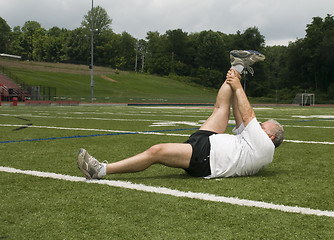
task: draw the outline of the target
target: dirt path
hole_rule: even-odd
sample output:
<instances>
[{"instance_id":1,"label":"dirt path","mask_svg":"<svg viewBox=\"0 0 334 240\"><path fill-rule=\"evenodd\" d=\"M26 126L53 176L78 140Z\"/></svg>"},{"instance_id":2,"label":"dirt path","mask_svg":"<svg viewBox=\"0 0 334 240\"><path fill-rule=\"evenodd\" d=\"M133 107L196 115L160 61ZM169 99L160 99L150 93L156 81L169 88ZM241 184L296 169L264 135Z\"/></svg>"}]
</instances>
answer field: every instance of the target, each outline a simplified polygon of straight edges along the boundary
<instances>
[{"instance_id":1,"label":"dirt path","mask_svg":"<svg viewBox=\"0 0 334 240\"><path fill-rule=\"evenodd\" d=\"M102 78L109 81L113 82L117 82L117 81L108 77L104 75L101 75Z\"/></svg>"}]
</instances>

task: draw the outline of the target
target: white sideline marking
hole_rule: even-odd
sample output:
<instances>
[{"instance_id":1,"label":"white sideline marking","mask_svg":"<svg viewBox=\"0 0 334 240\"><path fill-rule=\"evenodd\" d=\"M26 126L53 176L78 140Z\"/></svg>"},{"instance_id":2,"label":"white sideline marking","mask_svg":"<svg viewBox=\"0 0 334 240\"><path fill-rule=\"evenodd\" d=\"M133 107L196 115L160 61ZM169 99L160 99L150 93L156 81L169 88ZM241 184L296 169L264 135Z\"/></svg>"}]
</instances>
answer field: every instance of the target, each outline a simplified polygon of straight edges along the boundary
<instances>
[{"instance_id":1,"label":"white sideline marking","mask_svg":"<svg viewBox=\"0 0 334 240\"><path fill-rule=\"evenodd\" d=\"M213 103L212 106L135 106L135 108L148 109L213 109L214 107ZM271 110L274 108L264 107L253 107L254 110Z\"/></svg>"},{"instance_id":2,"label":"white sideline marking","mask_svg":"<svg viewBox=\"0 0 334 240\"><path fill-rule=\"evenodd\" d=\"M305 118L303 119L308 118L321 118L319 119L326 118L324 119L329 118L334 118L334 115L314 115L302 116L298 116L295 115L291 117L298 118Z\"/></svg>"},{"instance_id":3,"label":"white sideline marking","mask_svg":"<svg viewBox=\"0 0 334 240\"><path fill-rule=\"evenodd\" d=\"M162 194L177 197L182 197L202 200L214 202L218 202L242 206L255 207L267 209L277 210L290 213L298 213L308 215L314 215L321 216L334 217L334 211L326 211L307 208L300 207L296 206L295 207L291 206L280 205L258 201L255 201L230 197L216 196L216 195L204 193L186 192L171 189L163 187L158 187L148 186L141 184L137 184L129 182L122 181L108 180L87 180L82 177L58 174L49 172L44 172L27 170L23 170L7 167L0 166L0 171L2 172L23 174L40 177L49 178L60 180L64 180L74 182L81 182L106 185L114 187L118 187L123 188L146 192Z\"/></svg>"},{"instance_id":4,"label":"white sideline marking","mask_svg":"<svg viewBox=\"0 0 334 240\"><path fill-rule=\"evenodd\" d=\"M184 125L196 127L199 127L203 124L198 122L182 121L161 121L159 122L154 122L150 125L148 126L153 127L164 127L175 126Z\"/></svg>"},{"instance_id":5,"label":"white sideline marking","mask_svg":"<svg viewBox=\"0 0 334 240\"><path fill-rule=\"evenodd\" d=\"M145 132L127 131L119 130L99 129L76 128L59 127L51 126L38 126L32 125L27 127L32 128L43 128L50 129L63 130L84 131L108 132L111 133L135 133L149 135L173 136L188 137L191 135L189 134L181 134L173 133L157 132L151 131ZM285 139L284 142L299 143L313 144L334 145L334 142L323 142L309 141L293 140L289 140ZM26 125L6 124L0 124L0 127L25 127Z\"/></svg>"},{"instance_id":6,"label":"white sideline marking","mask_svg":"<svg viewBox=\"0 0 334 240\"><path fill-rule=\"evenodd\" d=\"M319 128L330 129L334 129L334 127L328 126L306 126L292 125L283 125L283 127L287 127L300 128Z\"/></svg>"},{"instance_id":7,"label":"white sideline marking","mask_svg":"<svg viewBox=\"0 0 334 240\"><path fill-rule=\"evenodd\" d=\"M319 144L330 145L334 145L334 142L324 142L308 141L292 140L284 140L284 142L299 143L315 144Z\"/></svg>"},{"instance_id":8,"label":"white sideline marking","mask_svg":"<svg viewBox=\"0 0 334 240\"><path fill-rule=\"evenodd\" d=\"M28 127L31 128L44 128L49 129L64 130L83 131L91 131L100 132L119 133L136 133L140 134L157 135L176 136L191 136L188 134L175 134L171 133L153 132L149 131L147 132L127 131L119 130L101 129L97 129L77 128L70 128L64 127L44 126L38 126L32 125ZM4 124L0 124L0 127L23 127L27 125Z\"/></svg>"},{"instance_id":9,"label":"white sideline marking","mask_svg":"<svg viewBox=\"0 0 334 240\"><path fill-rule=\"evenodd\" d=\"M17 117L37 118L49 118L64 119L68 119L87 120L115 120L117 121L119 119L115 119L111 118L112 119L104 118L84 117L70 117L62 116L64 117L58 116L51 116L41 115L23 114L0 114L0 116ZM193 117L200 118L205 118L205 120L208 116L207 115L203 116L197 115L188 115L178 114L180 115L174 114L160 114L150 113L149 112L145 113L134 114L126 113L116 113L118 114L112 113L104 113L103 114L126 116L149 116L156 116L160 117L164 116L169 117L180 117L184 118L188 117L193 118ZM126 121L129 119L123 119ZM102 113L101 114L95 114L97 115L101 115ZM151 121L156 121L154 120L148 120ZM137 120L140 121L140 119Z\"/></svg>"}]
</instances>

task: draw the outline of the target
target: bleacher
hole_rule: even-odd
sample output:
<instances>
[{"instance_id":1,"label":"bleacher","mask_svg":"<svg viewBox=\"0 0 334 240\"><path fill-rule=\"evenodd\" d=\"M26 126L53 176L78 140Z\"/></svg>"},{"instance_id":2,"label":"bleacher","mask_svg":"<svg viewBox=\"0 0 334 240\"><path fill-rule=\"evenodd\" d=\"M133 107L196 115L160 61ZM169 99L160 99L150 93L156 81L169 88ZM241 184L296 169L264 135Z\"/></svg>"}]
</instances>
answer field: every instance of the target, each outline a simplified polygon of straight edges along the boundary
<instances>
[{"instance_id":1,"label":"bleacher","mask_svg":"<svg viewBox=\"0 0 334 240\"><path fill-rule=\"evenodd\" d=\"M2 99L2 100L9 101L14 97L18 97L20 101L21 100L25 100L26 97L30 95L16 83L10 79L5 75L0 72L0 95Z\"/></svg>"},{"instance_id":2,"label":"bleacher","mask_svg":"<svg viewBox=\"0 0 334 240\"><path fill-rule=\"evenodd\" d=\"M15 83L9 79L4 75L0 73L0 82L1 94L2 98L7 99L8 99L12 96L10 95L18 95L15 93L18 93L18 89L20 89L20 87Z\"/></svg>"}]
</instances>

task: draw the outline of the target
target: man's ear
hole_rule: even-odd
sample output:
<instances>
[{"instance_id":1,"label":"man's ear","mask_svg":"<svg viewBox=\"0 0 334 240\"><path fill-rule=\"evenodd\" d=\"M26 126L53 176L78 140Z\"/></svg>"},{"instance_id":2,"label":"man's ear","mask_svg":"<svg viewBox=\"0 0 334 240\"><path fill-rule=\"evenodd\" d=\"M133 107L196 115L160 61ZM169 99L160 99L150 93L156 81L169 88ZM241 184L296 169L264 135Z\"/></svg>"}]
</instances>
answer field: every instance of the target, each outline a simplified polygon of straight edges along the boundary
<instances>
[{"instance_id":1,"label":"man's ear","mask_svg":"<svg viewBox=\"0 0 334 240\"><path fill-rule=\"evenodd\" d=\"M269 136L272 141L275 139L275 135L271 135Z\"/></svg>"}]
</instances>

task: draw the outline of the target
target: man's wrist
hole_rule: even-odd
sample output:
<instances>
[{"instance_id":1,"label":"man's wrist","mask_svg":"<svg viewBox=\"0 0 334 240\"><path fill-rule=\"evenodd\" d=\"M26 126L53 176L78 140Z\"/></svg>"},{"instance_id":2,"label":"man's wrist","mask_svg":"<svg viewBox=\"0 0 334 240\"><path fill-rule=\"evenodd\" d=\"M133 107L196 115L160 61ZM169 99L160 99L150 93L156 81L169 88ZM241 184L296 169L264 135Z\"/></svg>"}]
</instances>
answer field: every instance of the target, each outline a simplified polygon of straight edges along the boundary
<instances>
[{"instance_id":1,"label":"man's wrist","mask_svg":"<svg viewBox=\"0 0 334 240\"><path fill-rule=\"evenodd\" d=\"M239 90L243 91L242 85L240 84L234 86L234 91L238 91Z\"/></svg>"},{"instance_id":2,"label":"man's wrist","mask_svg":"<svg viewBox=\"0 0 334 240\"><path fill-rule=\"evenodd\" d=\"M241 80L241 76L239 72L236 71L236 77L240 80Z\"/></svg>"}]
</instances>

